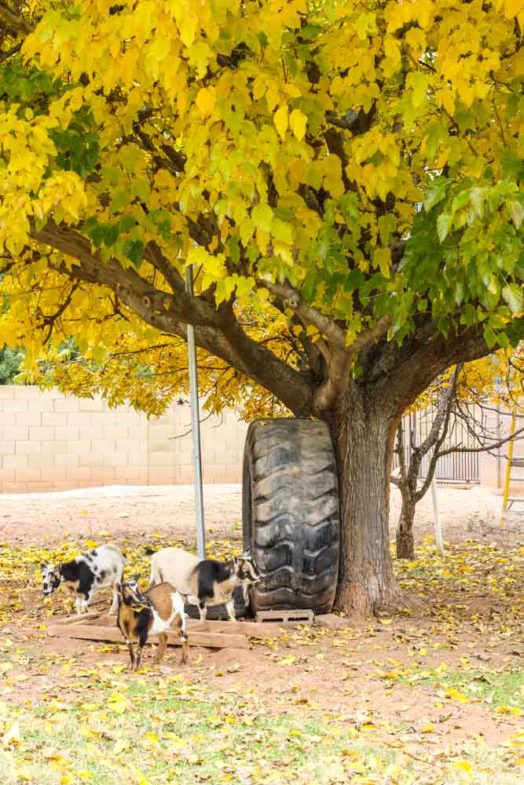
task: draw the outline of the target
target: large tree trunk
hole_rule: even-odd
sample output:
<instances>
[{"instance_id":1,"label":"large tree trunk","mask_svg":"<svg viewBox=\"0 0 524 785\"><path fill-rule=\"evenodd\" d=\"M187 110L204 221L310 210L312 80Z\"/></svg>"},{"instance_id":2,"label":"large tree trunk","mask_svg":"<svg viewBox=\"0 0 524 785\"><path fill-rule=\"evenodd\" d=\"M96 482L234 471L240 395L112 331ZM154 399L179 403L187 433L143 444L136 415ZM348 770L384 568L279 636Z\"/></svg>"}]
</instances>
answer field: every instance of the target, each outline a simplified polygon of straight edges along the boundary
<instances>
[{"instance_id":1,"label":"large tree trunk","mask_svg":"<svg viewBox=\"0 0 524 785\"><path fill-rule=\"evenodd\" d=\"M364 617L380 609L397 605L400 598L400 592L394 576L389 544L389 482L394 434L398 418L384 400L373 400L369 395L369 389L361 390L353 384L351 390L340 404L330 422L336 451L339 471L339 491L341 503L341 558L336 607L355 617Z\"/></svg>"}]
</instances>

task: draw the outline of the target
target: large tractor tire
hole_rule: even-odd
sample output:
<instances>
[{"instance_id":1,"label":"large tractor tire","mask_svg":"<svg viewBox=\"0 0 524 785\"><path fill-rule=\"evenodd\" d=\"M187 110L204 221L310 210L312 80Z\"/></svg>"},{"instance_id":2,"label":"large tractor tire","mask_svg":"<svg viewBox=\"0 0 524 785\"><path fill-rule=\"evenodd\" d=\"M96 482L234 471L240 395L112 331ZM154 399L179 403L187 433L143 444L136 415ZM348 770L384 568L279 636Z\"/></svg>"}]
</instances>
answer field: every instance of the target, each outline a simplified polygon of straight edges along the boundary
<instances>
[{"instance_id":1,"label":"large tractor tire","mask_svg":"<svg viewBox=\"0 0 524 785\"><path fill-rule=\"evenodd\" d=\"M290 418L254 421L248 429L244 453L243 498L243 529L244 549L250 551L263 578L253 589L251 596L253 610L310 608L316 613L330 612L335 598L339 557L339 505L335 456L328 428L323 422Z\"/></svg>"}]
</instances>

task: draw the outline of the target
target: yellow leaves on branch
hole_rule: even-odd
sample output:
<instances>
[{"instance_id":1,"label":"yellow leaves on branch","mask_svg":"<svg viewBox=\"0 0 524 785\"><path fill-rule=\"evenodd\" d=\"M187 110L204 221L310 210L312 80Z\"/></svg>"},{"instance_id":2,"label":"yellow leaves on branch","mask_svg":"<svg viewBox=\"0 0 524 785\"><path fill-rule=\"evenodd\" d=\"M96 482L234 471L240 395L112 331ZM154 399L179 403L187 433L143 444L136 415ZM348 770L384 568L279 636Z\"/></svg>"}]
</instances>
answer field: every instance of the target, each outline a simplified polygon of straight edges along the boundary
<instances>
[{"instance_id":1,"label":"yellow leaves on branch","mask_svg":"<svg viewBox=\"0 0 524 785\"><path fill-rule=\"evenodd\" d=\"M393 294L398 276L392 273L391 248L395 239L412 237L413 220L436 171L447 165L457 178L486 178L487 189L505 176L505 167L524 158L522 121L517 84L524 71L515 20L523 27L521 0L451 4L448 0L388 0L367 6L353 0L342 3L308 3L304 0L279 0L182 3L178 0L121 2L78 0L73 13L67 4L48 6L22 45L23 68L46 77L54 87L28 108L11 98L3 99L0 132L0 238L13 253L24 247L33 221L75 224L105 261L113 255L126 266L138 263L145 278L153 272L142 252L153 239L181 274L188 262L198 267L197 292L207 288L217 302L236 297L244 309L259 303L265 330L272 335L273 322L254 282L260 271L308 290L313 304L349 321L354 334L360 327L347 277L349 259L355 287L372 275L386 283L383 294ZM79 121L89 115L97 152L84 161L85 129ZM55 313L59 303L47 292L38 303L44 313ZM213 236L195 247L195 228L202 221ZM97 293L102 323L109 315ZM100 328L90 324L86 330L94 341ZM81 305L81 293L74 293L71 310ZM374 291L364 295L380 302Z\"/></svg>"}]
</instances>

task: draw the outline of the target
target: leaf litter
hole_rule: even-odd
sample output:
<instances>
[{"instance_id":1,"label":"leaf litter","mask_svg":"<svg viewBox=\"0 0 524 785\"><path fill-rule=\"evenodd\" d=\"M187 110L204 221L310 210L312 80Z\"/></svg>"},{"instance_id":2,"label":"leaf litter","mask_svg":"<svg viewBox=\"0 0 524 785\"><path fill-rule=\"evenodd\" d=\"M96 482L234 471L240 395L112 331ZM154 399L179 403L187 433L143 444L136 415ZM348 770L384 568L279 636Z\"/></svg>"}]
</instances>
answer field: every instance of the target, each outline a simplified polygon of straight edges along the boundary
<instances>
[{"instance_id":1,"label":"leaf litter","mask_svg":"<svg viewBox=\"0 0 524 785\"><path fill-rule=\"evenodd\" d=\"M465 783L516 785L524 775L523 585L524 547L517 536L493 542L462 538L448 545L445 559L437 555L430 539L418 549L417 560L395 564L403 589L425 601L423 606L363 624L326 627L283 628L274 638L254 641L251 651L193 649L190 665L178 667L178 654L170 651L161 668L152 666L149 651L142 673L129 676L124 646L45 638L48 620L71 611L71 599L62 591L43 601L39 584L39 563L69 558L80 550L115 538L109 521L100 534L34 540L22 546L12 538L0 543L1 622L4 633L0 645L0 779L7 785L30 782L48 785L75 783L150 785L169 783L288 783L351 783L357 785L451 785ZM118 535L118 542L129 555L131 572L148 581L147 545L158 548L168 545L194 546L182 533L170 538L162 530L148 536ZM210 554L223 559L240 549L240 526L232 525L226 535L210 541ZM101 609L110 602L107 594L99 602Z\"/></svg>"}]
</instances>

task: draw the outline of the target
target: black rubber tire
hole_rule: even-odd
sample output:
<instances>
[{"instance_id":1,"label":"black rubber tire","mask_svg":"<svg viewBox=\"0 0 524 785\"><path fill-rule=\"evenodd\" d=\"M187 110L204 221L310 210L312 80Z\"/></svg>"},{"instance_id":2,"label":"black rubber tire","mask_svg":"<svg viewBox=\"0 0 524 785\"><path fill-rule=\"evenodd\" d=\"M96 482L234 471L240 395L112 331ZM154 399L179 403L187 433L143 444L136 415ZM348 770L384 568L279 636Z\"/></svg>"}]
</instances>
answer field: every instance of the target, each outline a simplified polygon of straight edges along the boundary
<instances>
[{"instance_id":1,"label":"black rubber tire","mask_svg":"<svg viewBox=\"0 0 524 785\"><path fill-rule=\"evenodd\" d=\"M335 457L329 430L323 422L304 419L285 418L254 421L249 427L244 450L243 491L243 548L251 553L258 568L264 577L251 591L252 611L311 608L315 613L330 612L334 602L337 582L339 557L339 503Z\"/></svg>"}]
</instances>

